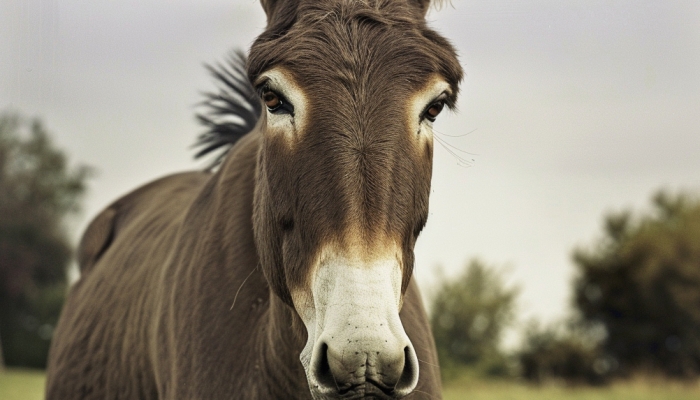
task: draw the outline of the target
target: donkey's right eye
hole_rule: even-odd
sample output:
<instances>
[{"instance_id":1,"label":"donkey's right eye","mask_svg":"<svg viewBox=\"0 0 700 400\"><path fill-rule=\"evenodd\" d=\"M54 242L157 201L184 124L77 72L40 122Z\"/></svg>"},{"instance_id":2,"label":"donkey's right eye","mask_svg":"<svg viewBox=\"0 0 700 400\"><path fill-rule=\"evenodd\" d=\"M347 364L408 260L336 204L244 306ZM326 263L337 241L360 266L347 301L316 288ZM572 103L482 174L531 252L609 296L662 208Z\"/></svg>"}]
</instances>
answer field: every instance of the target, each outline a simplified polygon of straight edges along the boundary
<instances>
[{"instance_id":1,"label":"donkey's right eye","mask_svg":"<svg viewBox=\"0 0 700 400\"><path fill-rule=\"evenodd\" d=\"M280 99L277 94L268 89L269 90L264 91L262 95L262 98L266 106L271 110L279 107L282 103Z\"/></svg>"}]
</instances>

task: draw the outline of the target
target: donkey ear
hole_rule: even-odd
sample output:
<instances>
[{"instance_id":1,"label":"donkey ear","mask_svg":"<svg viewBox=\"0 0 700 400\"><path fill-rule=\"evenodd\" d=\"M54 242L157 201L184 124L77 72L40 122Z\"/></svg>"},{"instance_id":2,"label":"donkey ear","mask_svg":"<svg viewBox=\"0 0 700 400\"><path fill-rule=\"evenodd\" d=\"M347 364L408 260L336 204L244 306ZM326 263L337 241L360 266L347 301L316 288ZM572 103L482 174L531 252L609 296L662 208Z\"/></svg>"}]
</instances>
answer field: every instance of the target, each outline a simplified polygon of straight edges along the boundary
<instances>
[{"instance_id":1,"label":"donkey ear","mask_svg":"<svg viewBox=\"0 0 700 400\"><path fill-rule=\"evenodd\" d=\"M424 17L429 9L431 4L431 0L408 0L408 5L416 9L417 13Z\"/></svg>"},{"instance_id":2,"label":"donkey ear","mask_svg":"<svg viewBox=\"0 0 700 400\"><path fill-rule=\"evenodd\" d=\"M285 10L290 10L296 8L299 0L260 0L262 6L267 16L267 21L269 26L277 17L277 16L283 14Z\"/></svg>"},{"instance_id":3,"label":"donkey ear","mask_svg":"<svg viewBox=\"0 0 700 400\"><path fill-rule=\"evenodd\" d=\"M279 3L283 3L283 0L261 0L261 3L262 7L266 14L269 20L272 15L273 15L276 8L279 4Z\"/></svg>"}]
</instances>

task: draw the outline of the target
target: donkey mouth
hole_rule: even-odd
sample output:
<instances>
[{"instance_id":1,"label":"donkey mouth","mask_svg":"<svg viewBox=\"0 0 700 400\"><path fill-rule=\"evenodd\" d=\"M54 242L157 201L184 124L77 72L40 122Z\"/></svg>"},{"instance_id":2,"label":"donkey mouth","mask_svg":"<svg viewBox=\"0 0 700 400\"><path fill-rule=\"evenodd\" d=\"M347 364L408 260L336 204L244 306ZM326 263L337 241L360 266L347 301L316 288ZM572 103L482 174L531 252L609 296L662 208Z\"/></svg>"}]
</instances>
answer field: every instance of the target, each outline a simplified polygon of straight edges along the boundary
<instances>
[{"instance_id":1,"label":"donkey mouth","mask_svg":"<svg viewBox=\"0 0 700 400\"><path fill-rule=\"evenodd\" d=\"M366 382L349 385L343 388L338 388L337 393L329 395L329 394L320 395L319 397L313 396L316 398L327 400L338 400L371 399L394 400L404 397L397 395L393 388L390 388L382 384L371 379L367 379Z\"/></svg>"},{"instance_id":2,"label":"donkey mouth","mask_svg":"<svg viewBox=\"0 0 700 400\"><path fill-rule=\"evenodd\" d=\"M401 359L380 359L372 356L376 353L372 351L369 356L358 351L343 351L341 358L337 358L324 341L316 349L312 358L310 373L312 378L310 382L314 399L363 399L367 398L384 399L400 399L411 393L415 386L417 375L417 369L416 358L411 346L405 346ZM351 370L353 366L361 365L357 369ZM377 356L381 353L376 351Z\"/></svg>"}]
</instances>

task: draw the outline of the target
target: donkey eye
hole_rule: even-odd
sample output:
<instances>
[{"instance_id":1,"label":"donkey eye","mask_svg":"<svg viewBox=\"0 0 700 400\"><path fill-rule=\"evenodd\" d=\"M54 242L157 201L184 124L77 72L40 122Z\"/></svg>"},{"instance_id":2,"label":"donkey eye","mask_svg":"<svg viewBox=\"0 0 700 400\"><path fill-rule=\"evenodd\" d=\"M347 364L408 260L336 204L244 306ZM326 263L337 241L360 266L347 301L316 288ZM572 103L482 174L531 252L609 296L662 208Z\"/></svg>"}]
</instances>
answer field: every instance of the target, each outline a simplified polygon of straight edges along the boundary
<instances>
[{"instance_id":1,"label":"donkey eye","mask_svg":"<svg viewBox=\"0 0 700 400\"><path fill-rule=\"evenodd\" d=\"M426 118L427 118L432 121L436 120L435 119L441 112L444 107L444 101L440 101L433 104L428 109L426 113Z\"/></svg>"},{"instance_id":2,"label":"donkey eye","mask_svg":"<svg viewBox=\"0 0 700 400\"><path fill-rule=\"evenodd\" d=\"M283 96L279 94L267 87L263 87L260 91L260 95L267 108L271 113L278 114L288 114L293 115L294 108Z\"/></svg>"},{"instance_id":3,"label":"donkey eye","mask_svg":"<svg viewBox=\"0 0 700 400\"><path fill-rule=\"evenodd\" d=\"M421 116L422 119L426 119L431 122L434 122L436 118L442 111L445 105L446 99L446 95L442 94L425 109Z\"/></svg>"},{"instance_id":4,"label":"donkey eye","mask_svg":"<svg viewBox=\"0 0 700 400\"><path fill-rule=\"evenodd\" d=\"M272 111L282 105L282 101L277 94L268 89L265 89L262 94L263 101L268 108Z\"/></svg>"}]
</instances>

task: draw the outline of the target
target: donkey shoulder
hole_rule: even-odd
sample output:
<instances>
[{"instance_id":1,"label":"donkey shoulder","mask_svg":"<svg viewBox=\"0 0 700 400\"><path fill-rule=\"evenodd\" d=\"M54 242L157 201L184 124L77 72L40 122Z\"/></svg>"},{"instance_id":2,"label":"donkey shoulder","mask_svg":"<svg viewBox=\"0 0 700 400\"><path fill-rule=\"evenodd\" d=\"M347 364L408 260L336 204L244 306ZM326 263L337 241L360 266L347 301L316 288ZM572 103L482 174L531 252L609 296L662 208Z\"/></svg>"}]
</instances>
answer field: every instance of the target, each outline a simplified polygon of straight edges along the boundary
<instances>
[{"instance_id":1,"label":"donkey shoulder","mask_svg":"<svg viewBox=\"0 0 700 400\"><path fill-rule=\"evenodd\" d=\"M173 198L193 199L207 180L211 177L211 173L197 171L174 174L164 177L151 182L133 191L114 202L97 215L87 227L80 242L77 253L77 259L81 274L88 273L114 241L120 231L141 215L158 209L162 212L164 208L173 213L184 212L184 210L174 209L171 205Z\"/></svg>"}]
</instances>

